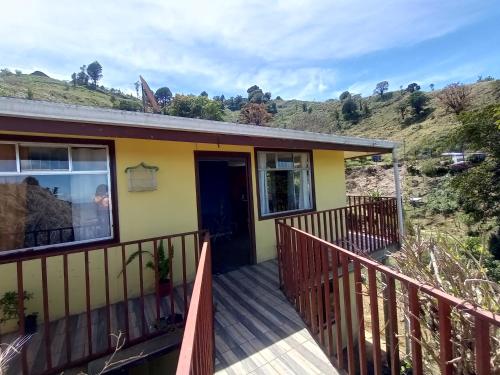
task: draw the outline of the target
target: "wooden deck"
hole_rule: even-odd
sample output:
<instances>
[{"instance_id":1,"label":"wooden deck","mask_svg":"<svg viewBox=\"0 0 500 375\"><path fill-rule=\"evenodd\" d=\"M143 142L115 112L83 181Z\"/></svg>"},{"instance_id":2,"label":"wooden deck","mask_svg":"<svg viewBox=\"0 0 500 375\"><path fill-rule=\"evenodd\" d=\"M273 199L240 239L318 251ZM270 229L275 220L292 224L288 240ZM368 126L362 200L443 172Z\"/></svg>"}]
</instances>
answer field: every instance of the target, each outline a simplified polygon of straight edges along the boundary
<instances>
[{"instance_id":1,"label":"wooden deck","mask_svg":"<svg viewBox=\"0 0 500 375\"><path fill-rule=\"evenodd\" d=\"M69 320L70 356L71 361L76 361L87 356L89 352L87 321L86 313L71 315ZM41 374L46 372L48 356L46 352L43 333L45 328L43 324L39 324L38 332L32 336L25 347L29 374ZM50 322L50 347L52 366L56 368L65 364L68 358L66 334L66 319L61 319ZM98 308L91 311L92 333L92 353L97 353L97 357L108 349L108 339L106 321L106 308ZM182 325L173 326L161 323L161 328L157 325L155 295L145 295L145 303L146 333L153 334L172 332L179 341L176 345L180 344L181 338L177 331ZM128 300L130 340L139 339L142 333L141 310L140 298L134 298ZM111 334L125 333L126 329L125 322L125 304L122 302L111 305ZM184 306L181 288L175 288L174 293L175 313L183 316ZM17 355L12 362L6 374L22 374L21 355ZM171 313L170 297L162 299L161 310L161 316L167 316ZM17 333L2 335L2 343L10 343L17 337ZM113 337L111 341L114 346L115 341ZM191 283L187 288L193 288Z\"/></svg>"},{"instance_id":2,"label":"wooden deck","mask_svg":"<svg viewBox=\"0 0 500 375\"><path fill-rule=\"evenodd\" d=\"M222 275L214 275L213 291L216 311L215 315L216 373L221 375L262 374L339 374L322 350L312 337L302 320L280 290L278 286L278 266L276 261L269 261L257 265L244 267Z\"/></svg>"}]
</instances>

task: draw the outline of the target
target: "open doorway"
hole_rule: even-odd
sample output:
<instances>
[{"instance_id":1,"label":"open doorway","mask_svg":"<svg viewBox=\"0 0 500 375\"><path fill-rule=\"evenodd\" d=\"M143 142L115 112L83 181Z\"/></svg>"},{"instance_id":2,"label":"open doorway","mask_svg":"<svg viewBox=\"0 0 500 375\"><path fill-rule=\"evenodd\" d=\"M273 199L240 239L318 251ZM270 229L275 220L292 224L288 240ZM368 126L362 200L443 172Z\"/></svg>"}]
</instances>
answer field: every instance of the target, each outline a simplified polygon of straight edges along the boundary
<instances>
[{"instance_id":1,"label":"open doorway","mask_svg":"<svg viewBox=\"0 0 500 375\"><path fill-rule=\"evenodd\" d=\"M254 262L254 229L252 203L252 195L250 177L250 154L244 153L212 152L195 152L198 202L198 219L200 228L209 230L212 238L212 267L214 273L223 273Z\"/></svg>"}]
</instances>

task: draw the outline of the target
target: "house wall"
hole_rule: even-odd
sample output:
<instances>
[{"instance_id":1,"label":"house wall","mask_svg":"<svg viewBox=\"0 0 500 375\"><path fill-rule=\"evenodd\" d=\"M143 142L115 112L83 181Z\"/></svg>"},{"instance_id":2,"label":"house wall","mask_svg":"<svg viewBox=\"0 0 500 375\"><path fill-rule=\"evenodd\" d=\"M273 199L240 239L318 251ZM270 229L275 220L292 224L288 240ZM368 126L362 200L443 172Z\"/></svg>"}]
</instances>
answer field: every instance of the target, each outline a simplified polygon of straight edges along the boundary
<instances>
[{"instance_id":1,"label":"house wall","mask_svg":"<svg viewBox=\"0 0 500 375\"><path fill-rule=\"evenodd\" d=\"M252 146L215 145L132 139L115 139L120 241L126 241L195 230L198 228L194 160L194 151L226 151L250 153L252 164L251 168L256 241L256 260L260 262L276 257L274 219L258 220L257 190L254 161L254 150ZM314 150L313 155L316 202L316 209L321 210L345 205L344 153L340 151ZM47 257L47 277L50 320L56 319L64 315L63 256ZM68 255L70 298L70 313L83 312L86 306L85 291L84 254ZM125 168L136 165L141 162L160 167L157 176L158 190L149 192L129 192ZM24 289L33 293L33 299L27 302L27 313L37 311L43 320L41 260L23 262ZM102 306L105 300L104 281L104 262L102 250L89 253L91 308ZM112 302L123 299L123 280L120 275L122 258L120 248L109 248L109 269L110 295ZM0 266L0 297L7 291L17 290L16 263ZM127 268L128 298L139 295L139 272L137 264L132 264ZM179 283L182 279L180 242L174 242L174 283ZM186 245L188 279L192 279L195 273L192 241ZM146 292L153 289L153 272L144 271ZM15 321L1 327L2 332L16 327ZM135 249L128 247L125 254L131 254Z\"/></svg>"}]
</instances>

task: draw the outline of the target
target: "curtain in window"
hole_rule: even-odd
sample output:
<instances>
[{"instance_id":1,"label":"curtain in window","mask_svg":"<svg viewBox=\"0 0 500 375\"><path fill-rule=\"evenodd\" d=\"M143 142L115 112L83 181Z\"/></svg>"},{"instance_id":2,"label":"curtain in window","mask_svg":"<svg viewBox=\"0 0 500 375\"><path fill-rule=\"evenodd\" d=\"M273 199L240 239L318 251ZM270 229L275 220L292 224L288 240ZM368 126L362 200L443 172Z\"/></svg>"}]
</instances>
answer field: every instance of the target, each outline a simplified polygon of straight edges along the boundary
<instances>
[{"instance_id":1,"label":"curtain in window","mask_svg":"<svg viewBox=\"0 0 500 375\"><path fill-rule=\"evenodd\" d=\"M299 200L299 209L308 209L312 207L310 197L311 197L310 184L309 168L308 154L301 154L301 172L300 170L301 178Z\"/></svg>"},{"instance_id":2,"label":"curtain in window","mask_svg":"<svg viewBox=\"0 0 500 375\"><path fill-rule=\"evenodd\" d=\"M259 184L260 200L261 210L261 214L264 215L270 213L269 204L268 190L267 181L267 174L265 169L266 163L266 153L262 152L258 152L258 162Z\"/></svg>"}]
</instances>

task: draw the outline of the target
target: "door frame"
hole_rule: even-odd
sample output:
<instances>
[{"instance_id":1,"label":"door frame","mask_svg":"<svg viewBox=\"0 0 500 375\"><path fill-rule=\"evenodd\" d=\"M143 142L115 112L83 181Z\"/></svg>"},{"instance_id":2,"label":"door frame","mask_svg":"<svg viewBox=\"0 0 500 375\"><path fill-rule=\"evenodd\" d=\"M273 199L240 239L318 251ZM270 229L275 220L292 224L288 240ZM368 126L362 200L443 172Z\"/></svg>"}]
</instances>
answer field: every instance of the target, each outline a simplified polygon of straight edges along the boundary
<instances>
[{"instance_id":1,"label":"door frame","mask_svg":"<svg viewBox=\"0 0 500 375\"><path fill-rule=\"evenodd\" d=\"M250 221L249 233L250 241L250 264L256 264L257 260L256 251L255 228L254 207L252 172L252 167L251 152L215 151L194 151L195 177L196 193L197 213L198 229L203 230L202 226L201 203L199 172L199 161L207 160L222 161L227 161L233 159L244 159L246 164L246 173L248 208L248 217Z\"/></svg>"}]
</instances>

